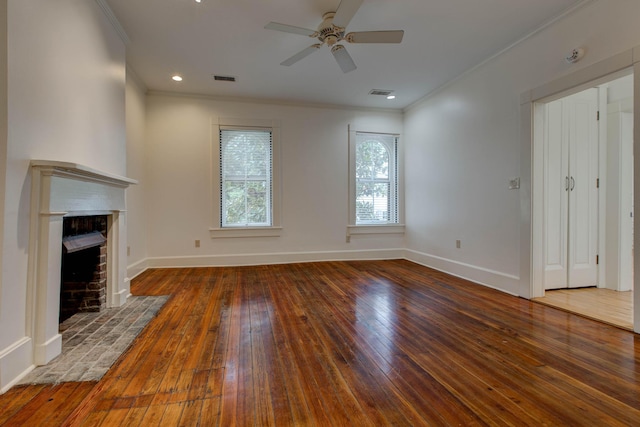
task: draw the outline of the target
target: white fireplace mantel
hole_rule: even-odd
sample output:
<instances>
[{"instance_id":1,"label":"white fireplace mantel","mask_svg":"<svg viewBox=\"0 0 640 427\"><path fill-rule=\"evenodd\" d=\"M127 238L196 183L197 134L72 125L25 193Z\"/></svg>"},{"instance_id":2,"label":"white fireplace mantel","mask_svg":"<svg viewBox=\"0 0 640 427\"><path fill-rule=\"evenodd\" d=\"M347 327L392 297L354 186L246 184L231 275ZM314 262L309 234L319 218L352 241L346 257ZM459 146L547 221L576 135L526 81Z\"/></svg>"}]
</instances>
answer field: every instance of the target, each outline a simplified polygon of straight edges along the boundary
<instances>
[{"instance_id":1,"label":"white fireplace mantel","mask_svg":"<svg viewBox=\"0 0 640 427\"><path fill-rule=\"evenodd\" d=\"M38 160L32 160L30 163L31 167L49 171L60 176L71 175L78 177L79 179L83 177L90 180L108 183L125 188L132 184L138 184L137 180L101 171L76 163L58 161Z\"/></svg>"},{"instance_id":2,"label":"white fireplace mantel","mask_svg":"<svg viewBox=\"0 0 640 427\"><path fill-rule=\"evenodd\" d=\"M99 171L86 166L67 162L40 160L31 160L31 193L29 257L27 329L33 342L35 365L44 365L61 353L62 340L58 331L59 317L59 304L63 224L63 218L73 216L108 215L107 248L107 307L124 305L129 294L129 281L126 277L126 209L125 190L129 185L138 184L136 180Z\"/></svg>"}]
</instances>

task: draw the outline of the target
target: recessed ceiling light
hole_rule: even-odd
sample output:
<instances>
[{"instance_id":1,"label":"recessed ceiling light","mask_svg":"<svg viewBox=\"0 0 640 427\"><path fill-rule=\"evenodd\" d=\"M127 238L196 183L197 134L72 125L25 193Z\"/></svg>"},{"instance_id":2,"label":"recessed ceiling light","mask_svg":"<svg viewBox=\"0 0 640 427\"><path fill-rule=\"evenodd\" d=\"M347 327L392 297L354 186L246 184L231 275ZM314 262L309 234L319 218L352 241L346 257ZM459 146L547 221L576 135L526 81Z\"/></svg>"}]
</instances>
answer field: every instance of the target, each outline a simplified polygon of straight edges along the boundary
<instances>
[{"instance_id":1,"label":"recessed ceiling light","mask_svg":"<svg viewBox=\"0 0 640 427\"><path fill-rule=\"evenodd\" d=\"M397 97L394 95L388 95L386 98L386 99L391 100L395 99Z\"/></svg>"},{"instance_id":2,"label":"recessed ceiling light","mask_svg":"<svg viewBox=\"0 0 640 427\"><path fill-rule=\"evenodd\" d=\"M172 76L172 79L177 82L179 82L183 80L183 78L179 75L176 75Z\"/></svg>"},{"instance_id":3,"label":"recessed ceiling light","mask_svg":"<svg viewBox=\"0 0 640 427\"><path fill-rule=\"evenodd\" d=\"M194 0L198 3L201 3L202 0Z\"/></svg>"}]
</instances>

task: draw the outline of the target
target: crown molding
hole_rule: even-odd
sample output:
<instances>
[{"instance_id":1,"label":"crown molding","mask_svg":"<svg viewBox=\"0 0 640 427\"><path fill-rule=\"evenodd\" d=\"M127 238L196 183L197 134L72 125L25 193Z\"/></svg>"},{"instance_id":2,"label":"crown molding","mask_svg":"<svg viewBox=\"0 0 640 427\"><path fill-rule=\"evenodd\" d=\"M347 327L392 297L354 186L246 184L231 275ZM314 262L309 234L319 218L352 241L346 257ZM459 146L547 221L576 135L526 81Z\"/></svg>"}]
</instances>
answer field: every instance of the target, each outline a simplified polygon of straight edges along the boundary
<instances>
[{"instance_id":1,"label":"crown molding","mask_svg":"<svg viewBox=\"0 0 640 427\"><path fill-rule=\"evenodd\" d=\"M118 35L125 45L129 45L130 40L124 29L120 23L112 10L105 0L95 0L98 5L113 27Z\"/></svg>"},{"instance_id":2,"label":"crown molding","mask_svg":"<svg viewBox=\"0 0 640 427\"><path fill-rule=\"evenodd\" d=\"M529 33L497 52L473 66L457 76L430 91L414 102L403 108L403 113L407 113L423 104L429 99L460 81L485 65L491 62L502 55L551 26L557 22L576 12L580 9L590 4L594 3L598 0L582 0L566 9L558 15L548 20Z\"/></svg>"}]
</instances>

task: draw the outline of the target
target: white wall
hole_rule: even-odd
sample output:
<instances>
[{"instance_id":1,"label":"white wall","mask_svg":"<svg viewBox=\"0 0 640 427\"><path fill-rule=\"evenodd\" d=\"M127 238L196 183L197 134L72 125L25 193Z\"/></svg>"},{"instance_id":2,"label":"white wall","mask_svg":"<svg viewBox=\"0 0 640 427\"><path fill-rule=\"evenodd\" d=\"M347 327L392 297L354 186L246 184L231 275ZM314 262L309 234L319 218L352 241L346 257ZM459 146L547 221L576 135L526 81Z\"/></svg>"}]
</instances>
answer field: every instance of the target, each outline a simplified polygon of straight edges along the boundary
<instances>
[{"instance_id":1,"label":"white wall","mask_svg":"<svg viewBox=\"0 0 640 427\"><path fill-rule=\"evenodd\" d=\"M520 175L520 95L524 92L640 44L640 26L636 25L640 12L640 2L633 0L600 0L587 5L484 64L407 111L405 116L406 154L407 245L412 259L525 297L529 292L519 280L520 268L520 220L527 212L521 212L519 190L508 190L509 179ZM570 66L563 59L574 47L586 47L586 56L578 63ZM461 239L461 249L455 248L455 239ZM529 186L528 177L523 176L524 187Z\"/></svg>"},{"instance_id":2,"label":"white wall","mask_svg":"<svg viewBox=\"0 0 640 427\"><path fill-rule=\"evenodd\" d=\"M148 233L148 249L151 265L212 265L371 257L387 257L391 253L386 250L405 247L403 235L371 236L353 236L350 243L346 243L346 228L348 220L348 124L359 130L402 133L402 113L224 101L213 99L152 94L147 97L147 154L148 168L146 178ZM211 164L212 160L212 120L218 117L279 120L281 125L282 181L282 236L266 238L210 238L209 228L213 227ZM200 249L194 246L195 239L202 241Z\"/></svg>"},{"instance_id":3,"label":"white wall","mask_svg":"<svg viewBox=\"0 0 640 427\"><path fill-rule=\"evenodd\" d=\"M6 179L6 164L8 127L7 92L7 28L8 24L7 17L7 2L0 2L0 242L3 242L4 230L1 224L4 224L4 198ZM0 271L3 271L3 247L0 243ZM2 307L2 279L0 275L0 307Z\"/></svg>"},{"instance_id":4,"label":"white wall","mask_svg":"<svg viewBox=\"0 0 640 427\"><path fill-rule=\"evenodd\" d=\"M126 175L125 116L125 46L95 1L59 0L8 0L8 134L3 239L0 314L0 390L30 367L33 352L28 337L26 314L30 192L29 163L31 159L57 160L80 163L102 171L120 175Z\"/></svg>"},{"instance_id":5,"label":"white wall","mask_svg":"<svg viewBox=\"0 0 640 427\"><path fill-rule=\"evenodd\" d=\"M146 89L132 70L128 69L126 85L126 124L127 146L127 177L138 180L138 184L129 187L126 192L127 212L127 246L129 250L127 261L129 278L134 277L146 268L147 246L146 194L146 149L145 145L146 119Z\"/></svg>"}]
</instances>

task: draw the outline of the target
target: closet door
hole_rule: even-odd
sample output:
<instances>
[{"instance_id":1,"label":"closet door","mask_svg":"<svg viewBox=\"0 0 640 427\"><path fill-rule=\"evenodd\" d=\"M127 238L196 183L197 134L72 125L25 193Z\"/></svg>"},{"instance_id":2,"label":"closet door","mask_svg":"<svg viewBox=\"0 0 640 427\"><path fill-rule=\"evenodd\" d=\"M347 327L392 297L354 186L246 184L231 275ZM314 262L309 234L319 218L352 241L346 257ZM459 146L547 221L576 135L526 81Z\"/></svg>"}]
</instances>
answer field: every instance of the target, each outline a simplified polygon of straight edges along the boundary
<instances>
[{"instance_id":1,"label":"closet door","mask_svg":"<svg viewBox=\"0 0 640 427\"><path fill-rule=\"evenodd\" d=\"M597 266L596 262L598 230L598 188L597 184L598 170L598 156L597 89L591 89L572 96L565 101L565 106L569 111L569 205L568 228L569 233L568 246L568 287L573 288L578 287L595 286L597 282Z\"/></svg>"},{"instance_id":2,"label":"closet door","mask_svg":"<svg viewBox=\"0 0 640 427\"><path fill-rule=\"evenodd\" d=\"M544 234L543 238L545 251L544 257L545 265L544 277L545 289L567 288L568 272L568 228L568 213L569 165L568 122L562 99L546 104L545 119L544 160Z\"/></svg>"},{"instance_id":3,"label":"closet door","mask_svg":"<svg viewBox=\"0 0 640 427\"><path fill-rule=\"evenodd\" d=\"M544 176L545 209L544 226L545 270L544 278L546 289L571 288L597 285L597 269L598 191L596 185L598 166L598 152L597 89L592 89L547 104L545 117Z\"/></svg>"}]
</instances>

